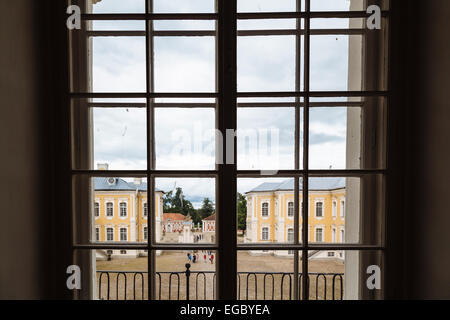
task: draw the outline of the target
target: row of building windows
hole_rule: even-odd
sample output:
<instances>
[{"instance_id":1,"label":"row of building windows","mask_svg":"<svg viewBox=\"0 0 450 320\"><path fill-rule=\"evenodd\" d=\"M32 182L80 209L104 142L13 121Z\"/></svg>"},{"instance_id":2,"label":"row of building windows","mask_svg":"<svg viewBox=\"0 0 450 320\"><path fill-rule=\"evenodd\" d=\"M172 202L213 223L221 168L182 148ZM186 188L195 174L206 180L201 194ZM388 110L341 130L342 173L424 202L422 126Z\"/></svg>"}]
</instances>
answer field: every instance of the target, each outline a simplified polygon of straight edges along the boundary
<instances>
[{"instance_id":1,"label":"row of building windows","mask_svg":"<svg viewBox=\"0 0 450 320\"><path fill-rule=\"evenodd\" d=\"M315 230L315 242L323 242L324 240L324 231L322 227L316 227ZM263 227L261 230L261 238L264 242L265 241L269 240L269 227ZM289 228L287 232L287 239L288 243L290 243L294 242L294 230L293 228ZM333 243L337 242L336 235L337 237L337 229L333 227L332 232L332 241ZM340 231L340 242L343 243L344 241L345 232L343 228Z\"/></svg>"},{"instance_id":2,"label":"row of building windows","mask_svg":"<svg viewBox=\"0 0 450 320\"><path fill-rule=\"evenodd\" d=\"M317 201L315 204L315 216L319 218L324 217L324 203L321 201ZM261 209L261 213L262 217L268 217L269 215L269 203L267 202L263 202L262 205ZM288 202L288 217L293 217L294 215L294 202ZM341 204L340 216L343 218L345 217L345 201L343 200L342 199ZM335 217L337 216L337 202L333 200L332 211L332 216ZM303 209L303 202L302 205L302 211Z\"/></svg>"},{"instance_id":3,"label":"row of building windows","mask_svg":"<svg viewBox=\"0 0 450 320\"><path fill-rule=\"evenodd\" d=\"M119 241L128 241L128 228L124 227L120 227L122 228L119 228ZM106 230L106 241L115 241L114 236L114 228L112 227L107 227ZM96 241L100 241L100 228L96 226L95 231L95 235ZM143 228L143 239L146 241L148 238L148 229L145 225Z\"/></svg>"},{"instance_id":4,"label":"row of building windows","mask_svg":"<svg viewBox=\"0 0 450 320\"><path fill-rule=\"evenodd\" d=\"M120 202L119 205L119 216L122 217L127 217L128 213L128 207L126 202ZM114 215L114 206L113 202L106 202L106 217L113 217ZM94 216L99 218L100 214L100 206L99 202L95 202L94 207ZM148 207L147 203L143 203L143 216L147 218L148 212Z\"/></svg>"}]
</instances>

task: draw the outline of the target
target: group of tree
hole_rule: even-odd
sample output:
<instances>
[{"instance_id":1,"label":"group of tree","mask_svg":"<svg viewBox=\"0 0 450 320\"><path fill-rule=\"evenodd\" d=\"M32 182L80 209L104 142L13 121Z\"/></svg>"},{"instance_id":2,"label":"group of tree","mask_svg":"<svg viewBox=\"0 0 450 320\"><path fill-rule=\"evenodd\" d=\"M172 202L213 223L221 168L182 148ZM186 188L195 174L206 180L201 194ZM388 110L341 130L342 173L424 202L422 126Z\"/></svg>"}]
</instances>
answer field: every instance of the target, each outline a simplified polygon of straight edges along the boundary
<instances>
[{"instance_id":1,"label":"group of tree","mask_svg":"<svg viewBox=\"0 0 450 320\"><path fill-rule=\"evenodd\" d=\"M168 213L180 213L186 216L189 215L192 219L194 224L199 224L204 219L215 213L215 204L208 198L203 199L202 205L199 209L195 209L191 202L184 198L182 187L177 187L174 191L170 191L164 194L163 199L163 212ZM246 218L247 202L245 196L239 193L238 194L238 202L237 207L238 217L238 230L246 230Z\"/></svg>"}]
</instances>

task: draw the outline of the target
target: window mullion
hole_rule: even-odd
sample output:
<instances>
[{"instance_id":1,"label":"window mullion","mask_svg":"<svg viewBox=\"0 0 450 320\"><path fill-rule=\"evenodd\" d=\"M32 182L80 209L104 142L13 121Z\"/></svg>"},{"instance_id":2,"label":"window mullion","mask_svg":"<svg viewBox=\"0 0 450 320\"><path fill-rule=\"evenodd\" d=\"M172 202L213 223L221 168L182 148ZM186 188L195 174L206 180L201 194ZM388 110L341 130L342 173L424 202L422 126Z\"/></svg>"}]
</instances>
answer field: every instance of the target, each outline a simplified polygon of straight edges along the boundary
<instances>
[{"instance_id":1,"label":"window mullion","mask_svg":"<svg viewBox=\"0 0 450 320\"><path fill-rule=\"evenodd\" d=\"M218 34L217 38L218 48L217 54L218 88L219 93L217 119L217 127L224 136L224 146L217 146L223 150L223 163L230 159L234 160L232 164L218 164L217 206L218 210L218 238L217 291L218 299L235 300L237 295L237 244L236 233L237 219L236 210L237 206L236 159L235 135L226 136L227 129L236 130L237 124L237 69L236 64L237 26L236 15L237 5L236 0L217 0L217 5L219 17L218 22ZM233 150L227 150L226 145L233 145Z\"/></svg>"}]
</instances>

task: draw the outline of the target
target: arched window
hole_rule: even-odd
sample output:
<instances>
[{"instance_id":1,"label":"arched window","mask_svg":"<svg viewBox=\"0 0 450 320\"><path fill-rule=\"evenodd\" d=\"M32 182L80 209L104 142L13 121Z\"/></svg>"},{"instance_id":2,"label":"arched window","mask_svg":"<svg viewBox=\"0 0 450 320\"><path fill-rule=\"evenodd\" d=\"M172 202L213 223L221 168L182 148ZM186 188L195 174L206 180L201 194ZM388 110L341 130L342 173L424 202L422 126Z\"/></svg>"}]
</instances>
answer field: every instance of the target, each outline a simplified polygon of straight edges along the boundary
<instances>
[{"instance_id":1,"label":"arched window","mask_svg":"<svg viewBox=\"0 0 450 320\"><path fill-rule=\"evenodd\" d=\"M112 202L108 202L106 205L106 216L109 217L113 217L114 214L113 209L113 204Z\"/></svg>"},{"instance_id":2,"label":"arched window","mask_svg":"<svg viewBox=\"0 0 450 320\"><path fill-rule=\"evenodd\" d=\"M268 217L269 215L269 205L266 201L265 203L262 203L262 216L264 217Z\"/></svg>"},{"instance_id":3,"label":"arched window","mask_svg":"<svg viewBox=\"0 0 450 320\"><path fill-rule=\"evenodd\" d=\"M334 200L333 199L332 206L332 217L336 217L337 215L337 202Z\"/></svg>"},{"instance_id":4,"label":"arched window","mask_svg":"<svg viewBox=\"0 0 450 320\"><path fill-rule=\"evenodd\" d=\"M121 202L119 206L120 206L120 217L126 217L127 215L127 203L125 202Z\"/></svg>"},{"instance_id":5,"label":"arched window","mask_svg":"<svg viewBox=\"0 0 450 320\"><path fill-rule=\"evenodd\" d=\"M294 215L294 202L288 202L288 217L293 217Z\"/></svg>"},{"instance_id":6,"label":"arched window","mask_svg":"<svg viewBox=\"0 0 450 320\"><path fill-rule=\"evenodd\" d=\"M344 218L345 216L345 200L341 200L341 204L340 213L341 218Z\"/></svg>"}]
</instances>

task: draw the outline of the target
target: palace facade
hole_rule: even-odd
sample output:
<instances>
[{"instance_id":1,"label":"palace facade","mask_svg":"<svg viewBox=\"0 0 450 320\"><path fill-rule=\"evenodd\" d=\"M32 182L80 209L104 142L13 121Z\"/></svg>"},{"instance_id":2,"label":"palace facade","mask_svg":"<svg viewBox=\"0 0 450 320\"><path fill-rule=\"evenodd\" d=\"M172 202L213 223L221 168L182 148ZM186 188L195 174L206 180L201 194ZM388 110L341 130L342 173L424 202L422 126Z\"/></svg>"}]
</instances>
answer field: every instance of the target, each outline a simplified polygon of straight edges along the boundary
<instances>
[{"instance_id":1,"label":"palace facade","mask_svg":"<svg viewBox=\"0 0 450 320\"><path fill-rule=\"evenodd\" d=\"M294 180L290 179L283 182L265 182L246 193L247 203L247 227L244 242L249 243L294 243ZM308 210L309 232L308 241L318 243L331 243L344 242L345 236L345 208L346 182L345 178L309 178L309 206ZM324 251L317 253L316 258L343 258L343 252ZM299 223L299 235L302 236L302 225L301 210L303 203L302 184L299 189L299 210L300 214ZM268 251L264 254L288 255L293 253L286 251ZM261 254L261 251L252 251L253 254Z\"/></svg>"}]
</instances>

